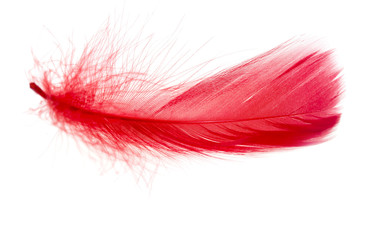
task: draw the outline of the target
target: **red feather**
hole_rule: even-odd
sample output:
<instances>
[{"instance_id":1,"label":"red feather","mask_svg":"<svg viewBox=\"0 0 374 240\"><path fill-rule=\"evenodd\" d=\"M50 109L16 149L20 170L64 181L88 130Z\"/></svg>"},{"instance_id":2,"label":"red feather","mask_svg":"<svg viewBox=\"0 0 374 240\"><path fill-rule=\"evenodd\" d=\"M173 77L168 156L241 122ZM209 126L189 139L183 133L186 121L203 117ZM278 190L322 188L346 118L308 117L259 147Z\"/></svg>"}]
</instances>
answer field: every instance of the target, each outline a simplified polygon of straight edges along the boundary
<instances>
[{"instance_id":1,"label":"red feather","mask_svg":"<svg viewBox=\"0 0 374 240\"><path fill-rule=\"evenodd\" d=\"M199 80L192 85L187 83L167 87L161 80L154 77L142 63L143 57L133 58L138 61L118 69L118 60L122 57L123 51L132 51L128 49L115 48L117 43L112 41L104 32L87 45L79 60L74 63L72 55L64 58L56 69L51 68L36 61L41 73L39 77L34 77L29 86L44 99L53 124L71 135L79 137L83 142L112 157L124 159L129 164L130 156L137 155L143 151L167 154L210 153L214 152L235 153L256 152L315 144L324 141L339 120L340 114L336 108L341 94L340 70L335 65L332 51L324 51L317 48L310 41L296 40L287 42L261 55L240 64ZM60 79L59 83L54 82L56 77Z\"/></svg>"}]
</instances>

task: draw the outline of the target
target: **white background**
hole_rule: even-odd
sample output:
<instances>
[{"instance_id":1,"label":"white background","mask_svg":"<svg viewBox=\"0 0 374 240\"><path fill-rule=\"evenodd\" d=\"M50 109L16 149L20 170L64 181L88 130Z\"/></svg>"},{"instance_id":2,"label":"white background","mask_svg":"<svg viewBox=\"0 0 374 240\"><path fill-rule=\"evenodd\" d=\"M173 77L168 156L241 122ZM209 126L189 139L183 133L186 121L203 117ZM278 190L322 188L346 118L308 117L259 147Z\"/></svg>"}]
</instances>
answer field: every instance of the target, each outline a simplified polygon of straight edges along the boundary
<instances>
[{"instance_id":1,"label":"white background","mask_svg":"<svg viewBox=\"0 0 374 240\"><path fill-rule=\"evenodd\" d=\"M0 5L0 82L1 112L0 129L0 239L240 239L374 239L374 172L373 135L374 115L373 76L374 60L373 8L369 1L248 1L179 0L80 1L2 1ZM73 140L61 134L48 122L28 113L29 109L37 106L41 99L28 88L27 72L33 66L31 47L46 57L54 50L55 38L62 42L73 36L78 39L88 39L114 11L123 12L128 19L153 15L150 29L165 38L183 19L179 40L188 45L192 50L210 40L200 56L204 60L244 50L249 58L297 35L307 34L323 38L331 46L337 49L339 63L344 67L345 94L342 120L331 141L317 146L226 161L211 159L186 159L159 170L151 185L138 182L128 170L116 175L113 171L104 173L98 163L90 159L85 151L79 150Z\"/></svg>"}]
</instances>

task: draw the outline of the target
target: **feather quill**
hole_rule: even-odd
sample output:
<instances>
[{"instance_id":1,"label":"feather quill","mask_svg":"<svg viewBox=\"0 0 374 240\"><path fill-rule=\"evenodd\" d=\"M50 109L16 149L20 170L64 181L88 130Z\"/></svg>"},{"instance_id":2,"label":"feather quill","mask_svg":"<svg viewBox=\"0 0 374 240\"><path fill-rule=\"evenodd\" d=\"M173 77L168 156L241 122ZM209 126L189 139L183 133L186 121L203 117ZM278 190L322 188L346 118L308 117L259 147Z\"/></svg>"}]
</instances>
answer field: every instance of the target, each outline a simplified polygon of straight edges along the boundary
<instances>
[{"instance_id":1,"label":"feather quill","mask_svg":"<svg viewBox=\"0 0 374 240\"><path fill-rule=\"evenodd\" d=\"M271 50L249 60L193 82L170 86L162 85L162 78L156 79L141 62L143 56L138 56L133 63L118 67L118 61L128 49L116 48L116 42L103 32L89 42L78 61L73 62L72 54L60 61L59 66L53 69L35 60L40 73L30 81L30 88L44 98L45 108L41 109L48 112L53 124L69 134L77 137L90 146L111 157L123 159L130 164L132 157L143 151L170 154L181 154L196 153L207 154L215 152L232 153L260 152L315 144L324 141L341 117L337 107L342 90L340 71L335 65L332 51L321 50L309 41L299 39L286 42ZM54 78L59 78L61 82L55 83Z\"/></svg>"}]
</instances>

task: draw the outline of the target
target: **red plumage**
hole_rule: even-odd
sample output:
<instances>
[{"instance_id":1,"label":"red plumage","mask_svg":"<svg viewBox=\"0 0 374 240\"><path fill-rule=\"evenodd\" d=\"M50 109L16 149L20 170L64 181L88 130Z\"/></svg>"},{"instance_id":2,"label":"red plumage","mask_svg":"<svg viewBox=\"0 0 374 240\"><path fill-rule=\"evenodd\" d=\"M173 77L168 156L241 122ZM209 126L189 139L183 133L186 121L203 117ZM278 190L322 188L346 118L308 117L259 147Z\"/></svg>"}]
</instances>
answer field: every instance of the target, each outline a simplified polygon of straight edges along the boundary
<instances>
[{"instance_id":1,"label":"red plumage","mask_svg":"<svg viewBox=\"0 0 374 240\"><path fill-rule=\"evenodd\" d=\"M143 151L169 154L208 153L216 152L233 153L256 152L315 144L324 141L339 120L340 114L336 108L341 92L340 70L335 65L332 51L324 51L317 48L310 41L300 40L289 41L261 55L235 66L198 80L194 84L184 83L172 87L162 84L162 78L156 80L141 63L142 57L138 56L138 62L127 64L125 68L118 68L118 61L126 49L116 48L116 43L106 36L104 32L87 45L79 60L75 62L69 56L59 63L58 69L53 69L36 62L41 72L40 76L33 77L30 87L44 99L53 124L69 134L79 137L83 142L112 157L123 159L130 163L130 157ZM60 78L59 84L54 81L55 77Z\"/></svg>"}]
</instances>

